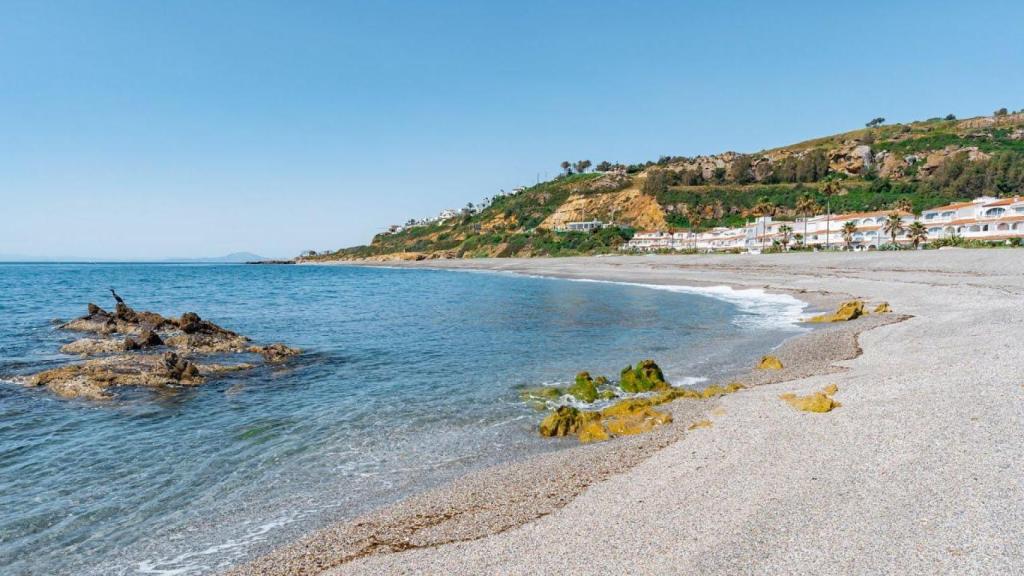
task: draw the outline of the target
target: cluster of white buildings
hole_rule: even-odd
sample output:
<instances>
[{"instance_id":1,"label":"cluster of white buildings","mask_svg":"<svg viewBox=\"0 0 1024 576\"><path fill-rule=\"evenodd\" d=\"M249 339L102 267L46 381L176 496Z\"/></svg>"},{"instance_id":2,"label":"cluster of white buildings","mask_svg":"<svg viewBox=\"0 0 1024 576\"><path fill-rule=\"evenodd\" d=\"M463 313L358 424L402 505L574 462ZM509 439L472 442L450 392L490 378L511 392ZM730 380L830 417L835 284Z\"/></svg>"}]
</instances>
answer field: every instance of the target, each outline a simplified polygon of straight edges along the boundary
<instances>
[{"instance_id":1,"label":"cluster of white buildings","mask_svg":"<svg viewBox=\"0 0 1024 576\"><path fill-rule=\"evenodd\" d=\"M437 216L418 219L410 219L404 225L394 224L388 226L382 234L387 235L400 233L407 229L426 226L437 223L441 223L463 215L473 215L478 213L491 205L493 201L504 196L515 195L525 190L525 187L517 187L510 193L501 190L492 197L484 198L480 203L475 205L471 203L461 210L457 210L449 208L441 210Z\"/></svg>"},{"instance_id":2,"label":"cluster of white buildings","mask_svg":"<svg viewBox=\"0 0 1024 576\"><path fill-rule=\"evenodd\" d=\"M624 246L623 250L649 252L678 250L755 252L776 245L847 248L844 226L851 221L856 229L850 237L849 248L856 251L876 249L891 242L891 236L886 232L885 223L894 211L884 211L823 215L792 221L776 221L769 217L759 218L740 228L719 228L695 233L690 231L640 231ZM926 225L927 237L924 243L939 239L956 237L989 241L1003 241L1024 237L1024 197L1003 198L981 197L972 201L952 204L924 211L919 219L906 212L898 212L905 230L896 236L899 244L909 244L908 227L916 220Z\"/></svg>"}]
</instances>

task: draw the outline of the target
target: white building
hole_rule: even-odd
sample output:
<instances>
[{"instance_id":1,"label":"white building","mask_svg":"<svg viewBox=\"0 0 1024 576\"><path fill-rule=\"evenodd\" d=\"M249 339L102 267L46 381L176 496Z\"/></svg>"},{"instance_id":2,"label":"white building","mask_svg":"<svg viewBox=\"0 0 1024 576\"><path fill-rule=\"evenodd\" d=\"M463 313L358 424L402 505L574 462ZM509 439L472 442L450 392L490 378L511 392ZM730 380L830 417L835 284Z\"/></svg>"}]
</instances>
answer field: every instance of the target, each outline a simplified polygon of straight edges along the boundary
<instances>
[{"instance_id":1,"label":"white building","mask_svg":"<svg viewBox=\"0 0 1024 576\"><path fill-rule=\"evenodd\" d=\"M571 232L592 232L604 228L605 224L599 220L590 220L592 221L572 222L567 222L564 226L556 228L556 231Z\"/></svg>"},{"instance_id":2,"label":"white building","mask_svg":"<svg viewBox=\"0 0 1024 576\"><path fill-rule=\"evenodd\" d=\"M877 249L892 242L891 234L886 232L886 224L893 214L899 214L903 230L896 235L897 244L910 244L909 227L917 219L908 212L884 210L879 211L824 215L790 221L777 221L769 217L758 218L739 228L719 228L697 233L686 231L641 231L621 249L646 252L694 249L703 252L726 251L756 251L779 244L795 246L801 243L812 248L852 249L856 251ZM1024 237L1024 197L1002 198L982 197L969 202L956 203L924 211L919 221L927 226L927 242L952 237L990 241L1001 241ZM847 241L843 231L848 222L856 227Z\"/></svg>"}]
</instances>

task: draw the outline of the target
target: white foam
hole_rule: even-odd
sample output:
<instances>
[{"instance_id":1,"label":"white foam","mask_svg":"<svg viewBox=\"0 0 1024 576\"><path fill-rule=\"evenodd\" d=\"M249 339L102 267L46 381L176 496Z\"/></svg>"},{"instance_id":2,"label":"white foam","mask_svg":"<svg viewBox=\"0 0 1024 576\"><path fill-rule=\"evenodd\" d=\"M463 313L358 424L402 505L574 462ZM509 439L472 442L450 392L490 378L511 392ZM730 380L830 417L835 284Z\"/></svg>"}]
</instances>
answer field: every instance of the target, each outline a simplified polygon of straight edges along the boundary
<instances>
[{"instance_id":1,"label":"white foam","mask_svg":"<svg viewBox=\"0 0 1024 576\"><path fill-rule=\"evenodd\" d=\"M760 288L738 289L723 285L700 287L696 286L651 284L589 279L569 279L570 281L599 283L632 286L677 293L691 294L713 298L733 304L743 313L732 321L737 325L743 327L779 329L797 331L807 330L801 323L807 303L787 294L770 293Z\"/></svg>"}]
</instances>

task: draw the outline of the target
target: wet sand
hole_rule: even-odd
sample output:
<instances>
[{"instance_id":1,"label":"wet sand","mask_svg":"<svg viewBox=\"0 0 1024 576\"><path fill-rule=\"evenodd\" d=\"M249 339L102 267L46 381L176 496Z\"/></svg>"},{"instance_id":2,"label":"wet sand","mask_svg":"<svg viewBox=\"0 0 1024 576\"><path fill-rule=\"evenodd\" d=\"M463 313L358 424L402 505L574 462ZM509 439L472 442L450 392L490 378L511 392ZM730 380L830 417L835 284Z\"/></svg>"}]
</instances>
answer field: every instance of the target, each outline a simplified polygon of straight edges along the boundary
<instances>
[{"instance_id":1,"label":"wet sand","mask_svg":"<svg viewBox=\"0 0 1024 576\"><path fill-rule=\"evenodd\" d=\"M1016 368L1022 358L1018 325L1024 318L1024 251L991 250L906 253L574 258L570 259L435 261L404 265L486 269L562 277L689 285L721 284L789 292L823 309L848 296L890 302L896 313L837 324L785 342L776 352L787 369L749 374L744 381L757 387L712 401L677 401L671 405L675 422L650 434L569 449L477 473L350 522L325 529L232 572L239 574L463 574L622 573L645 574L1011 573L1023 569L1024 487L1016 472L1024 462L1019 438L1024 418L1024 389ZM808 392L836 382L843 407L826 414L799 413L777 399L781 392ZM712 428L687 431L687 424L704 417L713 420Z\"/></svg>"}]
</instances>

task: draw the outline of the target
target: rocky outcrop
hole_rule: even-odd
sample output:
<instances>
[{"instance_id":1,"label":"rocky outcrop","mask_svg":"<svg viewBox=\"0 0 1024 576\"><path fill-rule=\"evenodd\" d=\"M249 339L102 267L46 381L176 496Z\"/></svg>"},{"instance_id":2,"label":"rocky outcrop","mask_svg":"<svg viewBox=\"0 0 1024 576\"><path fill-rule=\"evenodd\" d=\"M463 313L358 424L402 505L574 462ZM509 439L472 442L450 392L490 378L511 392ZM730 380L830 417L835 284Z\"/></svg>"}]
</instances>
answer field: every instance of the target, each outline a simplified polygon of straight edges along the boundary
<instances>
[{"instance_id":1,"label":"rocky outcrop","mask_svg":"<svg viewBox=\"0 0 1024 576\"><path fill-rule=\"evenodd\" d=\"M865 314L864 306L864 302L859 300L855 300L842 303L835 313L821 315L810 318L806 322L815 323L827 323L848 321L856 319Z\"/></svg>"},{"instance_id":2,"label":"rocky outcrop","mask_svg":"<svg viewBox=\"0 0 1024 576\"><path fill-rule=\"evenodd\" d=\"M779 398L787 403L797 410L809 412L822 413L828 412L842 405L831 397L838 391L838 387L834 383L819 391L803 396L799 396L792 393L781 394Z\"/></svg>"},{"instance_id":3,"label":"rocky outcrop","mask_svg":"<svg viewBox=\"0 0 1024 576\"><path fill-rule=\"evenodd\" d=\"M581 402L592 403L598 399L598 390L594 380L588 372L580 372L576 377L573 385L569 387L567 392Z\"/></svg>"},{"instance_id":4,"label":"rocky outcrop","mask_svg":"<svg viewBox=\"0 0 1024 576\"><path fill-rule=\"evenodd\" d=\"M93 304L89 304L86 315L61 325L61 329L92 333L98 337L82 338L61 347L62 353L99 357L78 363L42 371L20 379L28 386L46 388L59 396L92 399L106 399L112 397L111 390L118 387L144 387L149 388L194 386L204 383L208 376L254 368L250 363L222 364L201 364L197 359L203 355L235 353L260 354L266 363L279 363L300 353L297 349L278 343L263 345L252 344L248 338L209 322L189 311L177 319L167 318L153 312L137 311L120 300L112 314Z\"/></svg>"},{"instance_id":5,"label":"rocky outcrop","mask_svg":"<svg viewBox=\"0 0 1024 576\"><path fill-rule=\"evenodd\" d=\"M873 167L873 157L871 147L867 145L853 142L851 142L828 152L829 167L831 171L844 173L850 175L858 175L863 173L869 168Z\"/></svg>"},{"instance_id":6,"label":"rocky outcrop","mask_svg":"<svg viewBox=\"0 0 1024 576\"><path fill-rule=\"evenodd\" d=\"M664 376L659 366L652 360L643 360L634 367L629 365L621 371L619 385L622 390L628 393L648 392L654 390L665 390L671 387L664 379Z\"/></svg>"},{"instance_id":7,"label":"rocky outcrop","mask_svg":"<svg viewBox=\"0 0 1024 576\"><path fill-rule=\"evenodd\" d=\"M631 188L620 192L597 194L573 194L540 224L541 228L552 230L560 228L571 222L595 219L631 226L638 229L663 229L667 228L664 210L655 199L635 188Z\"/></svg>"},{"instance_id":8,"label":"rocky outcrop","mask_svg":"<svg viewBox=\"0 0 1024 576\"><path fill-rule=\"evenodd\" d=\"M654 408L679 399L706 399L732 393L745 388L743 384L734 382L725 386L713 385L701 390L673 387L665 381L661 370L653 360L646 360L623 370L619 388L623 393L636 393L640 395L623 399L600 410L583 410L569 406L561 406L543 419L538 428L539 434L546 437L575 436L582 442L602 441L619 436L643 433L672 421L671 414ZM611 391L610 400L618 396L611 389L599 390L596 386L605 384L600 377L593 379L588 372L580 372L569 392L578 387L583 391L579 392L589 398L592 386L595 399L604 397ZM531 401L558 401L563 392L557 388L546 387L524 390L523 397Z\"/></svg>"}]
</instances>

